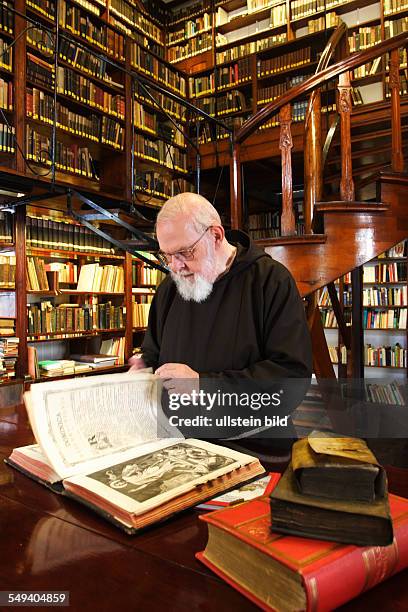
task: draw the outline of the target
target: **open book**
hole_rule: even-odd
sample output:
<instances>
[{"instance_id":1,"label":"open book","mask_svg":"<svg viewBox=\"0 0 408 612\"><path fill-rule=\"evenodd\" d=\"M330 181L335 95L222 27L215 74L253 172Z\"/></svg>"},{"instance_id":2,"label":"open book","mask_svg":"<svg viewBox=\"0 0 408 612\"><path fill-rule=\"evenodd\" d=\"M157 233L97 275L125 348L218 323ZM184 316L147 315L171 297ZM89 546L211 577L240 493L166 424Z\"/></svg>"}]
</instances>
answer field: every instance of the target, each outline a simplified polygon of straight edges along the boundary
<instances>
[{"instance_id":1,"label":"open book","mask_svg":"<svg viewBox=\"0 0 408 612\"><path fill-rule=\"evenodd\" d=\"M159 379L147 372L108 375L35 384L24 397L31 425L38 444L14 449L7 463L54 489L76 498L102 514L129 533L133 533L142 528L230 489L264 472L258 459L223 447L199 440L185 440L178 430L170 426L161 408L161 388Z\"/></svg>"}]
</instances>

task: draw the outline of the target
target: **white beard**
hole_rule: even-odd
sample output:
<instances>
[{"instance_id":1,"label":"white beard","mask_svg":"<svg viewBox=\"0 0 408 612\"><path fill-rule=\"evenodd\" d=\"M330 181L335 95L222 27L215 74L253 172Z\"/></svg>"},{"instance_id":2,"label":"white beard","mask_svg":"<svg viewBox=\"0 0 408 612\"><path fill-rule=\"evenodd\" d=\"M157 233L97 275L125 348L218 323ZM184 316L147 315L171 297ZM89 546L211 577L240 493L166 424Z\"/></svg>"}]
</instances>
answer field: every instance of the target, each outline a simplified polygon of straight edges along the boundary
<instances>
[{"instance_id":1,"label":"white beard","mask_svg":"<svg viewBox=\"0 0 408 612\"><path fill-rule=\"evenodd\" d=\"M191 300L199 303L205 301L211 293L213 288L213 283L208 281L199 274L195 274L192 282L182 275L172 272L171 275L182 298L187 301Z\"/></svg>"}]
</instances>

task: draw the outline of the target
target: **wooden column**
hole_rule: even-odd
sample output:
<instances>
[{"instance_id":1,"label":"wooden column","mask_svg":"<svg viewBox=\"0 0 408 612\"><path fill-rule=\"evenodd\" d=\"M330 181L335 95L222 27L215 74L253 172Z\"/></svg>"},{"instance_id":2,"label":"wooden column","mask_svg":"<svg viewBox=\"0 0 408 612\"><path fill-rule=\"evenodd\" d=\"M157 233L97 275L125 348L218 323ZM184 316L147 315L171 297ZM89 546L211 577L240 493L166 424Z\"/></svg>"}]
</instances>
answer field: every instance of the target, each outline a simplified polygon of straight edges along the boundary
<instances>
[{"instance_id":1,"label":"wooden column","mask_svg":"<svg viewBox=\"0 0 408 612\"><path fill-rule=\"evenodd\" d=\"M321 200L322 192L322 141L321 118L321 100L320 89L312 94L310 98L305 129L304 158L304 203L305 233L310 234L312 230L312 224L314 207L316 203Z\"/></svg>"},{"instance_id":2,"label":"wooden column","mask_svg":"<svg viewBox=\"0 0 408 612\"><path fill-rule=\"evenodd\" d=\"M14 100L15 132L17 141L24 152L26 151L25 142L26 108L26 89L25 85L26 81L26 36L21 34L27 26L27 22L23 18L15 15L15 40L17 41L13 49L14 85ZM26 172L26 165L20 151L16 149L16 169L21 172ZM25 14L25 0L15 0L14 5L19 12Z\"/></svg>"},{"instance_id":3,"label":"wooden column","mask_svg":"<svg viewBox=\"0 0 408 612\"><path fill-rule=\"evenodd\" d=\"M16 311L16 335L19 339L19 355L16 366L16 374L17 378L21 378L28 373L27 331L27 298L26 289L27 285L26 280L26 243L25 239L26 211L25 206L18 206L14 217L15 223L15 240L16 262L15 289Z\"/></svg>"},{"instance_id":4,"label":"wooden column","mask_svg":"<svg viewBox=\"0 0 408 612\"><path fill-rule=\"evenodd\" d=\"M295 218L293 207L292 167L291 152L293 145L291 130L291 104L284 105L279 113L280 129L280 140L279 147L281 151L282 181L282 204L281 227L281 235L285 236L290 235L294 235L296 231Z\"/></svg>"},{"instance_id":5,"label":"wooden column","mask_svg":"<svg viewBox=\"0 0 408 612\"><path fill-rule=\"evenodd\" d=\"M124 143L125 163L125 197L127 201L131 201L132 197L132 166L132 152L133 138L132 121L133 111L132 78L127 72L124 77L125 81L125 139ZM130 49L131 42L126 38L125 45L126 70L131 70L131 47Z\"/></svg>"},{"instance_id":6,"label":"wooden column","mask_svg":"<svg viewBox=\"0 0 408 612\"><path fill-rule=\"evenodd\" d=\"M230 191L231 213L231 229L237 229L242 228L242 191L241 168L241 164L239 159L240 153L240 145L235 142L230 162Z\"/></svg>"},{"instance_id":7,"label":"wooden column","mask_svg":"<svg viewBox=\"0 0 408 612\"><path fill-rule=\"evenodd\" d=\"M125 364L132 354L133 344L133 319L132 296L132 255L126 251L125 255L124 268L124 290L125 294L124 301L124 305L126 309L125 343Z\"/></svg>"},{"instance_id":8,"label":"wooden column","mask_svg":"<svg viewBox=\"0 0 408 612\"><path fill-rule=\"evenodd\" d=\"M341 125L341 170L340 197L342 201L353 201L355 197L354 183L352 176L351 138L351 110L350 77L348 71L339 75L339 83L338 87L339 93L339 99L338 103Z\"/></svg>"},{"instance_id":9,"label":"wooden column","mask_svg":"<svg viewBox=\"0 0 408 612\"><path fill-rule=\"evenodd\" d=\"M403 172L404 166L402 143L401 118L400 101L400 86L399 63L399 50L394 48L391 52L389 76L389 84L391 95L391 117L392 139L392 146L391 167L393 172Z\"/></svg>"},{"instance_id":10,"label":"wooden column","mask_svg":"<svg viewBox=\"0 0 408 612\"><path fill-rule=\"evenodd\" d=\"M352 332L351 341L352 363L352 377L356 379L364 378L364 341L363 318L363 303L362 296L363 282L362 284L363 271L362 267L358 267L351 272L352 292Z\"/></svg>"}]
</instances>

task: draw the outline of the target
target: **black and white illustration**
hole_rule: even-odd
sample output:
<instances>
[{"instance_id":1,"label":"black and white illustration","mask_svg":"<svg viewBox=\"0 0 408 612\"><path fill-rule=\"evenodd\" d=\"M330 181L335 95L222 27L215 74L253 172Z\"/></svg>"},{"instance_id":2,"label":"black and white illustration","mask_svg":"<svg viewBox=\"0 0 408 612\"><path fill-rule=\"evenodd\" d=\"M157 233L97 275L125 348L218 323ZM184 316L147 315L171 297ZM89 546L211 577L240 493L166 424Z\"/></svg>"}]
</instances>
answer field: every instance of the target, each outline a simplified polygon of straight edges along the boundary
<instances>
[{"instance_id":1,"label":"black and white illustration","mask_svg":"<svg viewBox=\"0 0 408 612\"><path fill-rule=\"evenodd\" d=\"M180 443L116 465L87 476L141 503L186 484L235 462L232 458L216 454L208 450L185 443Z\"/></svg>"}]
</instances>

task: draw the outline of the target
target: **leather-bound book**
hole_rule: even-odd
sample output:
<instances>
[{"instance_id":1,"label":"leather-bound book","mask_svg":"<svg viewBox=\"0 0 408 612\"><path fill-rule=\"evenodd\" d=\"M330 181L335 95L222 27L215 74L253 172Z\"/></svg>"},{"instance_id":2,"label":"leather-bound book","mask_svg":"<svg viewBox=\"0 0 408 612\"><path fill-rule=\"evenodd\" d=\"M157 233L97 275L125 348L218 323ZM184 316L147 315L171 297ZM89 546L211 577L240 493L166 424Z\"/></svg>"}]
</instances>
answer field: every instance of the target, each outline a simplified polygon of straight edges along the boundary
<instances>
[{"instance_id":1,"label":"leather-bound book","mask_svg":"<svg viewBox=\"0 0 408 612\"><path fill-rule=\"evenodd\" d=\"M271 517L268 498L264 497L200 516L208 525L209 539L204 551L196 555L199 560L232 586L264 610L278 610L282 612L290 612L303 610L321 612L333 610L408 566L408 500L390 494L389 498L395 537L393 543L386 547L359 547L351 545L340 545L332 542L282 535L271 531Z\"/></svg>"},{"instance_id":2,"label":"leather-bound book","mask_svg":"<svg viewBox=\"0 0 408 612\"><path fill-rule=\"evenodd\" d=\"M299 491L304 494L333 499L345 499L369 502L373 501L386 495L387 489L386 474L365 442L361 439L341 436L330 432L313 432L309 436L296 442L292 449L292 465Z\"/></svg>"}]
</instances>

